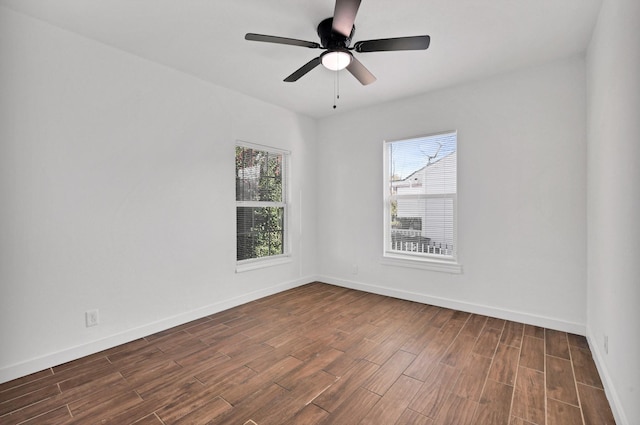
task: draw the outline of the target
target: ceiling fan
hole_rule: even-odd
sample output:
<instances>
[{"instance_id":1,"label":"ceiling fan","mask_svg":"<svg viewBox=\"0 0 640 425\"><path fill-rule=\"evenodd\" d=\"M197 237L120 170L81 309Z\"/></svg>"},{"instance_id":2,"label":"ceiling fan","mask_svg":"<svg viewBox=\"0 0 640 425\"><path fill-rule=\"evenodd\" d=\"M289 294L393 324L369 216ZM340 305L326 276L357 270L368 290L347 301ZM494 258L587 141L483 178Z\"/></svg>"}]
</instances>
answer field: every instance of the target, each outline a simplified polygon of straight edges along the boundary
<instances>
[{"instance_id":1,"label":"ceiling fan","mask_svg":"<svg viewBox=\"0 0 640 425\"><path fill-rule=\"evenodd\" d=\"M317 28L320 43L282 37L250 33L245 34L246 40L290 45L325 50L320 56L313 59L284 79L285 82L295 82L320 64L331 70L336 71L346 68L361 84L367 85L375 81L376 77L353 55L352 51L360 53L387 51L416 50L424 50L428 48L430 43L430 37L426 35L358 41L350 48L350 44L355 31L354 21L362 0L336 0L333 16L322 21Z\"/></svg>"}]
</instances>

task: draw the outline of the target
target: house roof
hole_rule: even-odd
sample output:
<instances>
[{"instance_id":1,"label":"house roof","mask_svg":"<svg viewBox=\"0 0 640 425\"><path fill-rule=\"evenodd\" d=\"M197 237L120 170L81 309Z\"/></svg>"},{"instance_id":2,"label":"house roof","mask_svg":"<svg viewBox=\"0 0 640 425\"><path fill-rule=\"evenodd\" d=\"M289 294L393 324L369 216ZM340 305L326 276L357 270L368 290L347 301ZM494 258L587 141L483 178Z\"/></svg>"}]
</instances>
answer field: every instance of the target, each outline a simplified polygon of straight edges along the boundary
<instances>
[{"instance_id":1,"label":"house roof","mask_svg":"<svg viewBox=\"0 0 640 425\"><path fill-rule=\"evenodd\" d=\"M405 178L397 181L405 181L409 180L414 176L419 173L423 171L428 167L433 166L437 164L446 158L452 155L456 154L457 151L453 151L448 153L442 157L435 161L427 164L419 169L413 172Z\"/></svg>"}]
</instances>

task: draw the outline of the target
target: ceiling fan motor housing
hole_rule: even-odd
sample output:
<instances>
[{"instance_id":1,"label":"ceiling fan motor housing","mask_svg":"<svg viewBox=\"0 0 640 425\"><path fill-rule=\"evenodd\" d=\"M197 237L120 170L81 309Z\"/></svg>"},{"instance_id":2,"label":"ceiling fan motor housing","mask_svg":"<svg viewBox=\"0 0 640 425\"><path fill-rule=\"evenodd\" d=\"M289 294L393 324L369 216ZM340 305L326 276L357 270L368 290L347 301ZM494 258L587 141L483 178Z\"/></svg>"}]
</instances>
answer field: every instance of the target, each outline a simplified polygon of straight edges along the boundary
<instances>
[{"instance_id":1,"label":"ceiling fan motor housing","mask_svg":"<svg viewBox=\"0 0 640 425\"><path fill-rule=\"evenodd\" d=\"M355 24L352 28L349 37L332 30L333 18L327 18L318 24L317 32L323 47L330 50L342 50L348 48L355 31Z\"/></svg>"}]
</instances>

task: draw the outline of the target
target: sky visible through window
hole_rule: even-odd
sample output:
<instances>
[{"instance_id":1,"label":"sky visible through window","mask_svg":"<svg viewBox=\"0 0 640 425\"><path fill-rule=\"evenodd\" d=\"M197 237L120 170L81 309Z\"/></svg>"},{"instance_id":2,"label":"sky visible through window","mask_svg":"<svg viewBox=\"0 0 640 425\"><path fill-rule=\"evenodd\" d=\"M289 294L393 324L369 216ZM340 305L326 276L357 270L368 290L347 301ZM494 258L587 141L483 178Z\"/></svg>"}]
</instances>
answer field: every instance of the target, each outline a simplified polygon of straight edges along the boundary
<instances>
[{"instance_id":1,"label":"sky visible through window","mask_svg":"<svg viewBox=\"0 0 640 425\"><path fill-rule=\"evenodd\" d=\"M400 180L404 179L416 171L424 167L428 164L432 164L445 157L451 153L456 151L456 133L442 134L405 140L400 143L390 143L390 174L393 180Z\"/></svg>"}]
</instances>

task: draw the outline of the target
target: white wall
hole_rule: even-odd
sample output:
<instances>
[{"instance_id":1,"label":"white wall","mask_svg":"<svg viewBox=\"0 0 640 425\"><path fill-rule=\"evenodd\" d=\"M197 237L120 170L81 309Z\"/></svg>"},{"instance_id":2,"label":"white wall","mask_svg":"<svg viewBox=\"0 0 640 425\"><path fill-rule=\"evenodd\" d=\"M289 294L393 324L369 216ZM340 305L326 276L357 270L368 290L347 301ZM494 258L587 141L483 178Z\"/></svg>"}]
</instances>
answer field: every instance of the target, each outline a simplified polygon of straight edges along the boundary
<instances>
[{"instance_id":1,"label":"white wall","mask_svg":"<svg viewBox=\"0 0 640 425\"><path fill-rule=\"evenodd\" d=\"M639 240L640 100L640 4L634 0L605 0L586 63L580 57L346 114L314 121L126 54L0 7L0 376L3 381L309 280L319 271L328 282L584 333L585 327L619 423L640 423L638 403L640 343ZM382 265L382 142L443 131L459 130L459 244L464 273L457 275ZM293 241L295 254L292 263L254 272L234 274L233 143L237 139L293 150ZM100 326L87 329L84 325L84 310L100 308ZM603 335L609 335L609 354L602 352ZM588 105L588 149L585 143Z\"/></svg>"},{"instance_id":2,"label":"white wall","mask_svg":"<svg viewBox=\"0 0 640 425\"><path fill-rule=\"evenodd\" d=\"M0 382L47 367L307 281L316 273L315 232L315 154L316 121L209 84L0 7L0 231ZM292 240L295 254L291 263L257 271L235 274L235 215L234 144L237 139L292 150ZM85 328L84 311L98 308L101 322L98 327Z\"/></svg>"},{"instance_id":3,"label":"white wall","mask_svg":"<svg viewBox=\"0 0 640 425\"><path fill-rule=\"evenodd\" d=\"M320 272L326 281L380 293L584 333L586 296L586 133L585 64L583 58L577 57L515 73L324 119L318 123L318 178L320 182L318 201ZM450 130L458 130L459 256L464 271L460 275L391 266L381 264L383 231L382 172L383 141L420 136Z\"/></svg>"},{"instance_id":4,"label":"white wall","mask_svg":"<svg viewBox=\"0 0 640 425\"><path fill-rule=\"evenodd\" d=\"M618 408L617 420L619 424L640 424L640 323L640 72L640 3L636 0L604 0L587 56L588 96L588 248L587 333L610 399ZM608 355L604 349L604 335L608 336Z\"/></svg>"}]
</instances>

